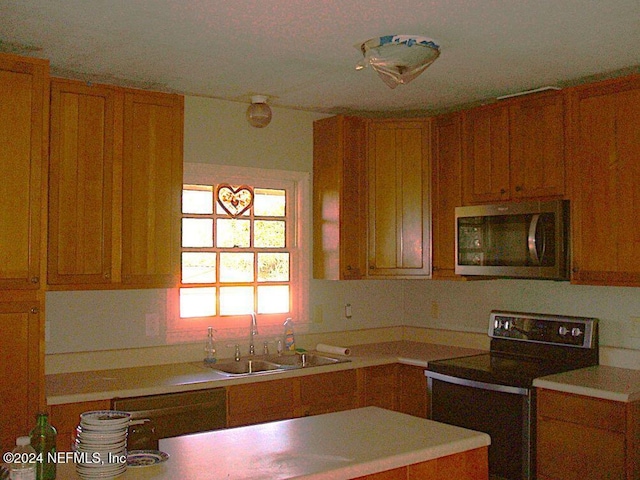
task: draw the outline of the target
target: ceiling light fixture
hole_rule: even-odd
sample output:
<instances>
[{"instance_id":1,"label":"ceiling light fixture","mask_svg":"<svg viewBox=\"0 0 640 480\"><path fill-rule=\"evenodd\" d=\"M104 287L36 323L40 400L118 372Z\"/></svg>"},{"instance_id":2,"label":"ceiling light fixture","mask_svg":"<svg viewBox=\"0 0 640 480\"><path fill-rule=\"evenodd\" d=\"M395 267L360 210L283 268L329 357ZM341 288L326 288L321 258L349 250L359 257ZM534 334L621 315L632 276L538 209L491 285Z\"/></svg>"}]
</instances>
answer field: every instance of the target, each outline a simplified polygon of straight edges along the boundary
<instances>
[{"instance_id":1,"label":"ceiling light fixture","mask_svg":"<svg viewBox=\"0 0 640 480\"><path fill-rule=\"evenodd\" d=\"M434 40L426 37L411 35L388 35L374 38L355 46L362 51L364 58L356 66L356 70L360 70L370 65L390 88L394 88L400 84L407 84L418 76L440 56L440 47Z\"/></svg>"},{"instance_id":2,"label":"ceiling light fixture","mask_svg":"<svg viewBox=\"0 0 640 480\"><path fill-rule=\"evenodd\" d=\"M251 97L252 104L248 108L246 114L247 119L250 125L257 128L262 128L267 126L270 122L272 118L272 113L271 109L267 103L268 97L263 95L255 95Z\"/></svg>"}]
</instances>

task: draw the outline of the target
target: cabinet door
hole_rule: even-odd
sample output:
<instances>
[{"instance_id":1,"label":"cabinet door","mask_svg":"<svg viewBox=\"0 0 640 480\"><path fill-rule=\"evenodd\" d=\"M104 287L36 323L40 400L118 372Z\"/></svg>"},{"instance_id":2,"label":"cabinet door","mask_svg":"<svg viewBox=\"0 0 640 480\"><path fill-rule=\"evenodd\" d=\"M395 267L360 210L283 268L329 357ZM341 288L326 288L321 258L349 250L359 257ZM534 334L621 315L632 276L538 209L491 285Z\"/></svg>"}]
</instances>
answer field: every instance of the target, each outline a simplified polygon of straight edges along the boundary
<instances>
[{"instance_id":1,"label":"cabinet door","mask_svg":"<svg viewBox=\"0 0 640 480\"><path fill-rule=\"evenodd\" d=\"M49 207L48 283L54 285L65 284L69 285L110 283L112 277L112 227L114 144L116 135L115 109L117 92L112 88L62 80L53 80L51 86L51 139Z\"/></svg>"},{"instance_id":2,"label":"cabinet door","mask_svg":"<svg viewBox=\"0 0 640 480\"><path fill-rule=\"evenodd\" d=\"M367 367L363 369L364 379L364 386L363 391L364 397L363 406L376 406L392 410L398 410L398 364L380 365L379 366Z\"/></svg>"},{"instance_id":3,"label":"cabinet door","mask_svg":"<svg viewBox=\"0 0 640 480\"><path fill-rule=\"evenodd\" d=\"M183 157L183 98L176 95L126 91L125 95L124 112L122 203L122 283L131 286L176 286L179 281L180 224Z\"/></svg>"},{"instance_id":4,"label":"cabinet door","mask_svg":"<svg viewBox=\"0 0 640 480\"><path fill-rule=\"evenodd\" d=\"M427 380L424 373L425 367L411 365L399 364L398 367L399 380L398 399L398 411L423 418L428 418L428 397Z\"/></svg>"},{"instance_id":5,"label":"cabinet door","mask_svg":"<svg viewBox=\"0 0 640 480\"><path fill-rule=\"evenodd\" d=\"M3 452L11 451L15 444L16 437L27 434L35 424L35 415L38 410L40 399L40 377L45 375L41 368L39 316L40 304L36 301L25 301L23 302L0 302L0 331L4 340L0 343L0 373L2 380L0 384L0 396L2 403L0 410L0 446Z\"/></svg>"},{"instance_id":6,"label":"cabinet door","mask_svg":"<svg viewBox=\"0 0 640 480\"><path fill-rule=\"evenodd\" d=\"M463 198L465 205L472 204L504 201L509 199L510 194L509 145L509 113L508 104L478 108L464 112L463 121Z\"/></svg>"},{"instance_id":7,"label":"cabinet door","mask_svg":"<svg viewBox=\"0 0 640 480\"><path fill-rule=\"evenodd\" d=\"M228 414L227 421L228 427L247 425L291 418L295 416L296 405L299 401L299 382L297 378L234 385L227 388L227 406Z\"/></svg>"},{"instance_id":8,"label":"cabinet door","mask_svg":"<svg viewBox=\"0 0 640 480\"><path fill-rule=\"evenodd\" d=\"M565 93L554 93L530 98L517 102L510 106L510 145L511 199L528 199L562 197L565 191L565 164L564 160L565 132L564 126L565 110Z\"/></svg>"},{"instance_id":9,"label":"cabinet door","mask_svg":"<svg viewBox=\"0 0 640 480\"><path fill-rule=\"evenodd\" d=\"M430 270L430 120L378 120L370 122L368 138L368 171L369 185L368 222L369 224L368 277L429 277Z\"/></svg>"},{"instance_id":10,"label":"cabinet door","mask_svg":"<svg viewBox=\"0 0 640 480\"><path fill-rule=\"evenodd\" d=\"M455 207L462 205L462 118L460 114L455 114L438 117L434 119L433 132L433 163L432 226L433 230L432 237L433 279L442 279L463 278L455 276Z\"/></svg>"},{"instance_id":11,"label":"cabinet door","mask_svg":"<svg viewBox=\"0 0 640 480\"><path fill-rule=\"evenodd\" d=\"M366 120L354 117L337 116L314 121L313 208L314 253L313 258L314 278L336 280L359 279L364 277L366 261L366 207L367 203L365 167L366 145Z\"/></svg>"},{"instance_id":12,"label":"cabinet door","mask_svg":"<svg viewBox=\"0 0 640 480\"><path fill-rule=\"evenodd\" d=\"M300 414L306 416L334 412L356 408L360 407L360 394L358 388L357 373L355 369L310 375L300 377Z\"/></svg>"},{"instance_id":13,"label":"cabinet door","mask_svg":"<svg viewBox=\"0 0 640 480\"><path fill-rule=\"evenodd\" d=\"M640 187L640 105L640 76L635 75L622 80L611 81L582 88L576 88L571 94L570 114L571 118L570 144L572 165L571 172L572 230L573 264L572 282L577 283L618 285L640 285L640 229L637 222L640 217L640 203L636 200Z\"/></svg>"},{"instance_id":14,"label":"cabinet door","mask_svg":"<svg viewBox=\"0 0 640 480\"><path fill-rule=\"evenodd\" d=\"M40 254L43 169L46 168L48 111L48 66L47 62L0 54L0 179L0 265L0 289L38 289L40 285Z\"/></svg>"}]
</instances>

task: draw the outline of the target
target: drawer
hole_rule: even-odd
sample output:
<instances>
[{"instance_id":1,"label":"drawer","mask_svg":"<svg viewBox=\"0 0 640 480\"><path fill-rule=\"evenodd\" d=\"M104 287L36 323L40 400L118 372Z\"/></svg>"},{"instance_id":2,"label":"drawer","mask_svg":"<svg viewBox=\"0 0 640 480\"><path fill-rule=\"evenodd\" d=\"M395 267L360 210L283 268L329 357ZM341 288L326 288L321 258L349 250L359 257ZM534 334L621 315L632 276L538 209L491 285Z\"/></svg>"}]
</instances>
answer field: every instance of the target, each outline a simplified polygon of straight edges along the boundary
<instances>
[{"instance_id":1,"label":"drawer","mask_svg":"<svg viewBox=\"0 0 640 480\"><path fill-rule=\"evenodd\" d=\"M618 432L626 433L626 407L624 403L544 389L537 389L537 408L538 416L550 418L572 423Z\"/></svg>"}]
</instances>

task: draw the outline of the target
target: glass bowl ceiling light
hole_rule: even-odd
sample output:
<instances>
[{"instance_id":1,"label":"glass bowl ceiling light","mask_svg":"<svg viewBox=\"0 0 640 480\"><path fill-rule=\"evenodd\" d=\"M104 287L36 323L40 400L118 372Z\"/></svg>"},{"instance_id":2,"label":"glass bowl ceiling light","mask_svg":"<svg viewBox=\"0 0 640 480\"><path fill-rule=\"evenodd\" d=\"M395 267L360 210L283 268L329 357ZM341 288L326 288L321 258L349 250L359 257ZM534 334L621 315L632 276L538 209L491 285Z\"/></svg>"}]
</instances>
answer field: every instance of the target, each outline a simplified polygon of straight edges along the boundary
<instances>
[{"instance_id":1,"label":"glass bowl ceiling light","mask_svg":"<svg viewBox=\"0 0 640 480\"><path fill-rule=\"evenodd\" d=\"M356 70L360 70L370 65L390 88L394 88L400 84L407 84L418 76L440 56L440 47L434 40L423 36L407 35L388 35L370 39L355 47L360 49L364 57L356 66Z\"/></svg>"},{"instance_id":2,"label":"glass bowl ceiling light","mask_svg":"<svg viewBox=\"0 0 640 480\"><path fill-rule=\"evenodd\" d=\"M261 95L255 95L251 97L252 104L248 108L246 114L247 119L250 125L257 128L262 128L267 126L270 122L272 118L272 113L271 109L267 103L267 96Z\"/></svg>"}]
</instances>

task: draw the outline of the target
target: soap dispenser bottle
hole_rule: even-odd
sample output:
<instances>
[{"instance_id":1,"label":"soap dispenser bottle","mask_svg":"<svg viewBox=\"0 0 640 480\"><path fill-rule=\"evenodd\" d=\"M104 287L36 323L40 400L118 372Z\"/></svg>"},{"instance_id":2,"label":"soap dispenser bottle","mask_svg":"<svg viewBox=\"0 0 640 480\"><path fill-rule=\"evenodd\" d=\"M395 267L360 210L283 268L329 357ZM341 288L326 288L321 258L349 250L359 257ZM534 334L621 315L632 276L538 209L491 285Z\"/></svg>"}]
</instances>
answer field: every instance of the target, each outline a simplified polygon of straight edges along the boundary
<instances>
[{"instance_id":1,"label":"soap dispenser bottle","mask_svg":"<svg viewBox=\"0 0 640 480\"><path fill-rule=\"evenodd\" d=\"M293 322L291 318L287 318L284 324L284 354L291 354L295 353L295 343Z\"/></svg>"},{"instance_id":2,"label":"soap dispenser bottle","mask_svg":"<svg viewBox=\"0 0 640 480\"><path fill-rule=\"evenodd\" d=\"M205 347L205 355L204 362L208 364L213 364L217 362L216 353L215 342L213 334L215 330L210 325L208 328L208 336L207 341Z\"/></svg>"}]
</instances>

